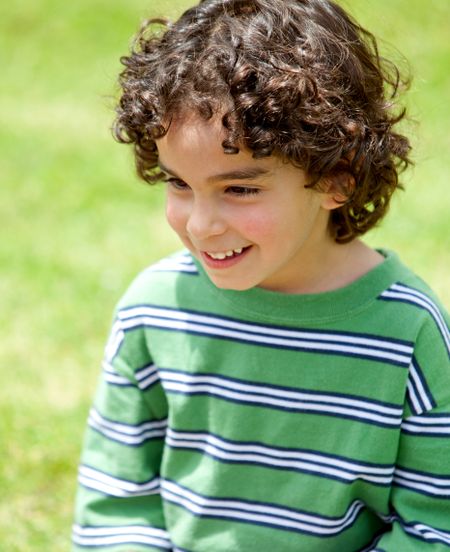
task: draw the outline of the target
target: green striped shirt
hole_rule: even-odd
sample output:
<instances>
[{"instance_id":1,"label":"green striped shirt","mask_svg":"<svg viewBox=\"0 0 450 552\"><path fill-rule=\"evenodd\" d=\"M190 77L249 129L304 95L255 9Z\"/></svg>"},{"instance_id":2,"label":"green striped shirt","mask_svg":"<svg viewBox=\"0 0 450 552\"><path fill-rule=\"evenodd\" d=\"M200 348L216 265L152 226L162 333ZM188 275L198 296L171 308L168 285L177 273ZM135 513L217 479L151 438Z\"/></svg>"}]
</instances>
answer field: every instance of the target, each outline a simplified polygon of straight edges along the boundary
<instances>
[{"instance_id":1,"label":"green striped shirt","mask_svg":"<svg viewBox=\"0 0 450 552\"><path fill-rule=\"evenodd\" d=\"M378 267L345 288L314 295L283 294L255 288L244 292L217 289L187 252L162 260L139 275L120 302L105 353L101 380L90 415L80 469L74 533L74 550L98 549L115 551L272 552L440 551L450 549L450 396L449 333L442 309L426 285L389 252Z\"/></svg>"}]
</instances>

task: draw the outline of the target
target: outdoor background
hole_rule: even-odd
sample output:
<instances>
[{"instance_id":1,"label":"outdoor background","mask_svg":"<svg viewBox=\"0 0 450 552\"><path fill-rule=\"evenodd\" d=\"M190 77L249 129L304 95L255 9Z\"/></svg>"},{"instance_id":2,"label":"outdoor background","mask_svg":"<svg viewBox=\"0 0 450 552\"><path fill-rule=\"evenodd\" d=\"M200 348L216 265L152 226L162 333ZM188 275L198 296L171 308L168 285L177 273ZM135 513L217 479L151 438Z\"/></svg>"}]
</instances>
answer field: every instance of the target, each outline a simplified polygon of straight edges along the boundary
<instances>
[{"instance_id":1,"label":"outdoor background","mask_svg":"<svg viewBox=\"0 0 450 552\"><path fill-rule=\"evenodd\" d=\"M0 292L1 296L0 323L2 342L0 350L0 549L5 552L68 552L77 466L85 423L114 306L133 276L146 265L179 246L164 224L162 190L146 186L136 181L130 149L113 141L110 132L120 55L125 54L141 19L153 14L175 14L192 3L186 0L74 0L16 0L0 6ZM409 59L415 80L407 101L416 123L407 125L415 147L416 167L405 176L406 192L399 194L382 228L373 232L368 243L397 250L403 260L432 285L447 305L450 301L448 282L449 259L448 160L450 151L449 116L450 85L449 0L347 0L343 3L377 35L390 43L381 49L400 60L397 48Z\"/></svg>"}]
</instances>

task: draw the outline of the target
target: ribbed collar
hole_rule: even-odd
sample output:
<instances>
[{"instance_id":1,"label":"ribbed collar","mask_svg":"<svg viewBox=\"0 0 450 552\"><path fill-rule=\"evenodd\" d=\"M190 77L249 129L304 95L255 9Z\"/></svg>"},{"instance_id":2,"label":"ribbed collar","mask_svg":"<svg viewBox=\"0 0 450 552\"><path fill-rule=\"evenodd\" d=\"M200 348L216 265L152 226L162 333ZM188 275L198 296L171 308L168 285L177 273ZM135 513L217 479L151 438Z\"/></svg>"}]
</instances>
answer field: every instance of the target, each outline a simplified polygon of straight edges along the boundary
<instances>
[{"instance_id":1,"label":"ribbed collar","mask_svg":"<svg viewBox=\"0 0 450 552\"><path fill-rule=\"evenodd\" d=\"M384 290L410 272L400 261L395 253L385 250L377 250L385 257L384 261L364 275L347 286L331 291L314 294L293 294L270 291L257 287L244 291L223 290L218 288L211 282L198 261L195 261L204 280L209 292L213 295L215 300L228 305L228 309L246 317L257 320L262 319L266 321L302 324L319 324L349 317L368 308Z\"/></svg>"}]
</instances>

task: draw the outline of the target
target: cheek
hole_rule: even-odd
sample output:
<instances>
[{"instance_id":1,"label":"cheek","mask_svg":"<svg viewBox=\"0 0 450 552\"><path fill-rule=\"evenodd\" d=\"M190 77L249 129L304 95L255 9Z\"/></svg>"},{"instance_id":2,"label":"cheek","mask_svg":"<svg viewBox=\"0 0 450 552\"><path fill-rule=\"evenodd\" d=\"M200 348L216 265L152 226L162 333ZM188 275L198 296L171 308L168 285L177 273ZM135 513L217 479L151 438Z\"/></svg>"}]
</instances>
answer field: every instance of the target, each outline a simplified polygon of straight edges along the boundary
<instances>
[{"instance_id":1,"label":"cheek","mask_svg":"<svg viewBox=\"0 0 450 552\"><path fill-rule=\"evenodd\" d=\"M166 199L166 218L170 226L178 233L179 233L184 229L186 220L186 216L182 207L178 201L168 195Z\"/></svg>"},{"instance_id":2,"label":"cheek","mask_svg":"<svg viewBox=\"0 0 450 552\"><path fill-rule=\"evenodd\" d=\"M277 213L269 210L262 211L248 212L242 222L241 228L243 233L251 240L256 242L263 242L267 240L274 239L283 232L283 230L285 223L282 218L277 216Z\"/></svg>"}]
</instances>

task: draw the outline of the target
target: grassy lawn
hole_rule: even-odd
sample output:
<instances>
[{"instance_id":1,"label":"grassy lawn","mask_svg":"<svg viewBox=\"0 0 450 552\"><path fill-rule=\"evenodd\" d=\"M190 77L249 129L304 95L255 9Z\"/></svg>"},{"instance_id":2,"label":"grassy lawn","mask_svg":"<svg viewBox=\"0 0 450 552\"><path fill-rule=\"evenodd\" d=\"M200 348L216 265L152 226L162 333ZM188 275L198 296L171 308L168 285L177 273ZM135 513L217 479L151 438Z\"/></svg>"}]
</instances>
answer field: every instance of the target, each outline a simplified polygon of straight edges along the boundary
<instances>
[{"instance_id":1,"label":"grassy lawn","mask_svg":"<svg viewBox=\"0 0 450 552\"><path fill-rule=\"evenodd\" d=\"M3 55L0 95L0 175L0 218L3 232L0 247L0 290L3 301L0 318L4 344L0 351L2 382L0 389L0 438L2 454L0 473L0 548L6 552L69 551L70 527L80 444L114 304L136 272L179 245L164 224L162 190L141 185L134 176L130 151L112 140L109 130L120 55L125 53L139 21L151 14L174 14L192 2L147 0L78 0L72 3L53 0L20 0L0 6L0 51ZM416 78L407 102L417 123L407 125L415 146L416 167L404 178L407 191L397 197L387 221L368 238L370 244L392 248L435 288L445 302L450 303L447 274L449 223L445 201L448 196L445 169L450 143L448 130L450 83L450 53L446 24L450 15L450 4L444 0L346 0L345 4L379 36L389 40L391 53L397 47L409 59Z\"/></svg>"}]
</instances>

